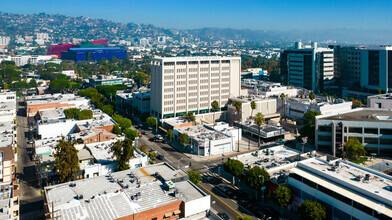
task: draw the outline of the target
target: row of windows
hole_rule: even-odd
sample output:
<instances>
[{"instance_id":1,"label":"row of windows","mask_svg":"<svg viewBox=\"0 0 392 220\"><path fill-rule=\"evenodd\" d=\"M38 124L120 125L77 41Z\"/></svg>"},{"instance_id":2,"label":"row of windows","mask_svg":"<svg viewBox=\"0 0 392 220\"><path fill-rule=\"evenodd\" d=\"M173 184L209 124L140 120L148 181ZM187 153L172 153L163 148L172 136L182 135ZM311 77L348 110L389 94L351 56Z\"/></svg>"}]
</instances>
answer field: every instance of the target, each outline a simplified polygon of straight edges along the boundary
<instances>
[{"instance_id":1,"label":"row of windows","mask_svg":"<svg viewBox=\"0 0 392 220\"><path fill-rule=\"evenodd\" d=\"M211 67L211 71L219 71L221 69L218 67Z\"/></svg>"},{"instance_id":2,"label":"row of windows","mask_svg":"<svg viewBox=\"0 0 392 220\"><path fill-rule=\"evenodd\" d=\"M197 96L197 92L190 92L189 91L188 96Z\"/></svg>"},{"instance_id":3,"label":"row of windows","mask_svg":"<svg viewBox=\"0 0 392 220\"><path fill-rule=\"evenodd\" d=\"M227 82L231 79L228 78L222 78L222 82Z\"/></svg>"},{"instance_id":4,"label":"row of windows","mask_svg":"<svg viewBox=\"0 0 392 220\"><path fill-rule=\"evenodd\" d=\"M177 106L176 109L178 111L180 111L185 110L185 106Z\"/></svg>"},{"instance_id":5,"label":"row of windows","mask_svg":"<svg viewBox=\"0 0 392 220\"><path fill-rule=\"evenodd\" d=\"M165 82L164 85L166 87L175 85L174 84L174 82L172 81L168 82Z\"/></svg>"},{"instance_id":6,"label":"row of windows","mask_svg":"<svg viewBox=\"0 0 392 220\"><path fill-rule=\"evenodd\" d=\"M220 79L218 78L214 79L210 79L212 80L210 81L214 83L215 82L220 82Z\"/></svg>"},{"instance_id":7,"label":"row of windows","mask_svg":"<svg viewBox=\"0 0 392 220\"><path fill-rule=\"evenodd\" d=\"M205 72L209 70L208 66L207 68L205 67L202 68L200 68L200 72Z\"/></svg>"},{"instance_id":8,"label":"row of windows","mask_svg":"<svg viewBox=\"0 0 392 220\"><path fill-rule=\"evenodd\" d=\"M186 81L177 81L177 85L186 85Z\"/></svg>"},{"instance_id":9,"label":"row of windows","mask_svg":"<svg viewBox=\"0 0 392 220\"><path fill-rule=\"evenodd\" d=\"M177 96L177 98L186 97L186 93L178 93Z\"/></svg>"},{"instance_id":10,"label":"row of windows","mask_svg":"<svg viewBox=\"0 0 392 220\"><path fill-rule=\"evenodd\" d=\"M174 103L174 101L172 100L168 100L170 101L164 101L164 105L173 105Z\"/></svg>"},{"instance_id":11,"label":"row of windows","mask_svg":"<svg viewBox=\"0 0 392 220\"><path fill-rule=\"evenodd\" d=\"M191 80L190 79L189 84L197 84L197 80Z\"/></svg>"},{"instance_id":12,"label":"row of windows","mask_svg":"<svg viewBox=\"0 0 392 220\"><path fill-rule=\"evenodd\" d=\"M197 72L198 70L198 68L189 68L189 72Z\"/></svg>"},{"instance_id":13,"label":"row of windows","mask_svg":"<svg viewBox=\"0 0 392 220\"><path fill-rule=\"evenodd\" d=\"M171 99L175 96L172 94L167 94L169 95L164 95L164 99Z\"/></svg>"},{"instance_id":14,"label":"row of windows","mask_svg":"<svg viewBox=\"0 0 392 220\"><path fill-rule=\"evenodd\" d=\"M307 185L320 191L321 192L334 198L359 210L369 215L373 216L373 212L376 213L378 212L364 205L350 199L338 193L320 185L319 185L308 179L298 175L294 173L290 173L290 177L291 177ZM377 216L379 215L378 213Z\"/></svg>"},{"instance_id":15,"label":"row of windows","mask_svg":"<svg viewBox=\"0 0 392 220\"><path fill-rule=\"evenodd\" d=\"M208 80L200 80L200 83L204 84L202 83L208 83L210 81Z\"/></svg>"},{"instance_id":16,"label":"row of windows","mask_svg":"<svg viewBox=\"0 0 392 220\"><path fill-rule=\"evenodd\" d=\"M173 80L174 79L174 75L166 75L165 77L164 75L164 80Z\"/></svg>"},{"instance_id":17,"label":"row of windows","mask_svg":"<svg viewBox=\"0 0 392 220\"><path fill-rule=\"evenodd\" d=\"M357 133L362 134L363 132L363 131L362 127L349 127L348 129L349 133ZM364 128L364 133L371 134L378 134L378 128ZM392 129L380 129L380 134L391 135L392 135ZM344 132L348 133L347 132L347 127L344 127Z\"/></svg>"},{"instance_id":18,"label":"row of windows","mask_svg":"<svg viewBox=\"0 0 392 220\"><path fill-rule=\"evenodd\" d=\"M230 70L230 67L222 67L222 70Z\"/></svg>"},{"instance_id":19,"label":"row of windows","mask_svg":"<svg viewBox=\"0 0 392 220\"><path fill-rule=\"evenodd\" d=\"M169 112L174 111L174 108L172 107L168 107L164 108L165 113L166 112Z\"/></svg>"},{"instance_id":20,"label":"row of windows","mask_svg":"<svg viewBox=\"0 0 392 220\"><path fill-rule=\"evenodd\" d=\"M177 92L184 91L186 90L186 87L177 87Z\"/></svg>"},{"instance_id":21,"label":"row of windows","mask_svg":"<svg viewBox=\"0 0 392 220\"><path fill-rule=\"evenodd\" d=\"M177 100L176 103L177 104L185 104L186 103L186 99L179 99L181 100Z\"/></svg>"},{"instance_id":22,"label":"row of windows","mask_svg":"<svg viewBox=\"0 0 392 220\"><path fill-rule=\"evenodd\" d=\"M186 69L182 69L184 68L180 69L177 69L177 73L185 73L186 71Z\"/></svg>"},{"instance_id":23,"label":"row of windows","mask_svg":"<svg viewBox=\"0 0 392 220\"><path fill-rule=\"evenodd\" d=\"M165 88L164 91L165 93L174 92L174 88Z\"/></svg>"},{"instance_id":24,"label":"row of windows","mask_svg":"<svg viewBox=\"0 0 392 220\"><path fill-rule=\"evenodd\" d=\"M165 74L170 73L174 73L174 69L165 69L164 72Z\"/></svg>"},{"instance_id":25,"label":"row of windows","mask_svg":"<svg viewBox=\"0 0 392 220\"><path fill-rule=\"evenodd\" d=\"M179 79L186 79L186 75L177 75L176 78Z\"/></svg>"}]
</instances>

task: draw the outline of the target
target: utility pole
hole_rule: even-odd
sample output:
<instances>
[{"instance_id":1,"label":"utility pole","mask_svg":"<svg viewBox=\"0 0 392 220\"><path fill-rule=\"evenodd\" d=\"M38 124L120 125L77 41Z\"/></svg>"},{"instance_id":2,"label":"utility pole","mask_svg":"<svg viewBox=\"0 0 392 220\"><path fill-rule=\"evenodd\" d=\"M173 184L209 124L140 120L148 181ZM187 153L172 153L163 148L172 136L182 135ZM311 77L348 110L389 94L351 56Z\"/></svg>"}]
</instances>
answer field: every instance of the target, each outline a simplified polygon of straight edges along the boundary
<instances>
[{"instance_id":1,"label":"utility pole","mask_svg":"<svg viewBox=\"0 0 392 220\"><path fill-rule=\"evenodd\" d=\"M59 215L55 216L55 213L61 211L59 210L54 210L54 204L53 200L51 205L52 207L52 211L44 215L49 217L45 218L48 219L54 220L61 217L61 215ZM48 205L47 202L46 205Z\"/></svg>"}]
</instances>

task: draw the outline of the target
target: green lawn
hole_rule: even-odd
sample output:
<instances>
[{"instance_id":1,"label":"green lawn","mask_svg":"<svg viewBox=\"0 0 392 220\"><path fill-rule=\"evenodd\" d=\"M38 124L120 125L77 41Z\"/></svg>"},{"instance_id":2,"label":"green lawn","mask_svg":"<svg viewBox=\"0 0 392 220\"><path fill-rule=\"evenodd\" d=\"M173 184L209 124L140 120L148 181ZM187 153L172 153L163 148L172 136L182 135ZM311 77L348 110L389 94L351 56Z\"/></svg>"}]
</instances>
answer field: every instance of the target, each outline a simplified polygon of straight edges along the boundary
<instances>
[{"instance_id":1,"label":"green lawn","mask_svg":"<svg viewBox=\"0 0 392 220\"><path fill-rule=\"evenodd\" d=\"M350 159L350 162L357 163L355 164L360 164L366 162L368 160L367 157L362 157L356 160L352 159Z\"/></svg>"}]
</instances>

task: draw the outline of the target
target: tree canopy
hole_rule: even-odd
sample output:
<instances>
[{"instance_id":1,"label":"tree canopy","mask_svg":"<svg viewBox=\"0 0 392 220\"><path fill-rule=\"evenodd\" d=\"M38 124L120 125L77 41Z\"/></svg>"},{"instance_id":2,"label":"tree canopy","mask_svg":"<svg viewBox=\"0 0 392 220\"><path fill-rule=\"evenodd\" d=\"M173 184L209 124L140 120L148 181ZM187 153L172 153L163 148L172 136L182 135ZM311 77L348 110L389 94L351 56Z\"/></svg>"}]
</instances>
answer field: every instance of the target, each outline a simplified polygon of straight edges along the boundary
<instances>
[{"instance_id":1,"label":"tree canopy","mask_svg":"<svg viewBox=\"0 0 392 220\"><path fill-rule=\"evenodd\" d=\"M77 108L70 108L68 109L64 109L64 113L67 119L73 119L84 120L93 118L93 114L92 110L81 110Z\"/></svg>"},{"instance_id":2,"label":"tree canopy","mask_svg":"<svg viewBox=\"0 0 392 220\"><path fill-rule=\"evenodd\" d=\"M305 125L299 131L302 137L308 137L308 141L311 143L314 143L315 129L315 118L317 115L321 115L321 113L316 111L309 111L305 113L303 119Z\"/></svg>"},{"instance_id":3,"label":"tree canopy","mask_svg":"<svg viewBox=\"0 0 392 220\"><path fill-rule=\"evenodd\" d=\"M274 202L281 207L281 208L286 207L290 204L292 196L291 189L285 186L281 185L273 191L272 196Z\"/></svg>"},{"instance_id":4,"label":"tree canopy","mask_svg":"<svg viewBox=\"0 0 392 220\"><path fill-rule=\"evenodd\" d=\"M315 93L313 91L309 93L309 98L312 100L314 100L316 97Z\"/></svg>"},{"instance_id":5,"label":"tree canopy","mask_svg":"<svg viewBox=\"0 0 392 220\"><path fill-rule=\"evenodd\" d=\"M152 116L151 116L146 119L146 123L150 126L152 126L152 127L157 125L158 121L156 120L158 119Z\"/></svg>"},{"instance_id":6,"label":"tree canopy","mask_svg":"<svg viewBox=\"0 0 392 220\"><path fill-rule=\"evenodd\" d=\"M236 215L235 220L252 220L252 217L250 216L237 216Z\"/></svg>"},{"instance_id":7,"label":"tree canopy","mask_svg":"<svg viewBox=\"0 0 392 220\"><path fill-rule=\"evenodd\" d=\"M113 120L117 122L123 131L126 129L130 128L132 125L132 121L129 119L123 117L123 116L116 114L115 113L112 117Z\"/></svg>"},{"instance_id":8,"label":"tree canopy","mask_svg":"<svg viewBox=\"0 0 392 220\"><path fill-rule=\"evenodd\" d=\"M77 156L78 151L73 145L73 143L66 141L64 137L62 137L58 142L55 148L54 158L55 160L54 168L54 172L58 174L60 182L67 182L72 180L74 176L75 175L80 171L78 155Z\"/></svg>"},{"instance_id":9,"label":"tree canopy","mask_svg":"<svg viewBox=\"0 0 392 220\"><path fill-rule=\"evenodd\" d=\"M189 143L189 138L187 133L184 133L179 136L179 141L180 145L184 148L186 148L186 145L190 144Z\"/></svg>"},{"instance_id":10,"label":"tree canopy","mask_svg":"<svg viewBox=\"0 0 392 220\"><path fill-rule=\"evenodd\" d=\"M111 132L117 135L120 135L122 132L118 124L115 124L112 129Z\"/></svg>"},{"instance_id":11,"label":"tree canopy","mask_svg":"<svg viewBox=\"0 0 392 220\"><path fill-rule=\"evenodd\" d=\"M259 114L258 112L254 118L254 121L258 128L258 148L260 148L260 137L261 139L260 134L261 126L265 123L265 119L263 114L259 112Z\"/></svg>"},{"instance_id":12,"label":"tree canopy","mask_svg":"<svg viewBox=\"0 0 392 220\"><path fill-rule=\"evenodd\" d=\"M260 187L266 184L269 180L270 176L263 166L263 168L256 166L248 170L246 173L245 179L249 186L255 189L260 189Z\"/></svg>"},{"instance_id":13,"label":"tree canopy","mask_svg":"<svg viewBox=\"0 0 392 220\"><path fill-rule=\"evenodd\" d=\"M173 141L172 140L174 136L173 131L172 129L168 129L166 134L166 138L167 137L169 141Z\"/></svg>"},{"instance_id":14,"label":"tree canopy","mask_svg":"<svg viewBox=\"0 0 392 220\"><path fill-rule=\"evenodd\" d=\"M228 172L235 176L239 176L244 173L244 165L241 161L233 159L230 159L224 163L224 169Z\"/></svg>"},{"instance_id":15,"label":"tree canopy","mask_svg":"<svg viewBox=\"0 0 392 220\"><path fill-rule=\"evenodd\" d=\"M189 170L188 172L187 170L188 176L189 174L189 179L193 184L198 185L198 184L201 180L202 178L200 174L201 173L197 173L199 172Z\"/></svg>"},{"instance_id":16,"label":"tree canopy","mask_svg":"<svg viewBox=\"0 0 392 220\"><path fill-rule=\"evenodd\" d=\"M351 159L357 159L361 156L362 156L366 155L366 151L363 145L358 139L354 137L350 137L349 139L344 145L345 152L347 156Z\"/></svg>"},{"instance_id":17,"label":"tree canopy","mask_svg":"<svg viewBox=\"0 0 392 220\"><path fill-rule=\"evenodd\" d=\"M123 141L118 141L111 146L111 151L116 158L117 162L118 162L117 171L125 170L130 168L129 164L129 160L134 156L134 150L132 147L132 140L127 138Z\"/></svg>"},{"instance_id":18,"label":"tree canopy","mask_svg":"<svg viewBox=\"0 0 392 220\"><path fill-rule=\"evenodd\" d=\"M326 219L326 208L320 203L315 201L307 200L300 205L298 212L300 219L307 220L322 220Z\"/></svg>"}]
</instances>

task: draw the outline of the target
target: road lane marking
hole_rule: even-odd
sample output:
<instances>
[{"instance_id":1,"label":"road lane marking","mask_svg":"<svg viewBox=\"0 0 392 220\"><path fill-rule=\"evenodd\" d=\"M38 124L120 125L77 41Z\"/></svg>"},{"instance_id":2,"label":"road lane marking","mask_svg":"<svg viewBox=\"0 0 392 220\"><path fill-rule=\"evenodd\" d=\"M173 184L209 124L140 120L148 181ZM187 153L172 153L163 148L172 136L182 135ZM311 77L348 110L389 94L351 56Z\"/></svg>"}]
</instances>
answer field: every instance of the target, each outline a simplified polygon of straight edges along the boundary
<instances>
[{"instance_id":1,"label":"road lane marking","mask_svg":"<svg viewBox=\"0 0 392 220\"><path fill-rule=\"evenodd\" d=\"M213 193L209 190L200 184L198 185L201 186L203 188L212 195L220 201L225 205L230 208L230 209L236 213L240 216L242 217L242 215L226 203Z\"/></svg>"}]
</instances>

